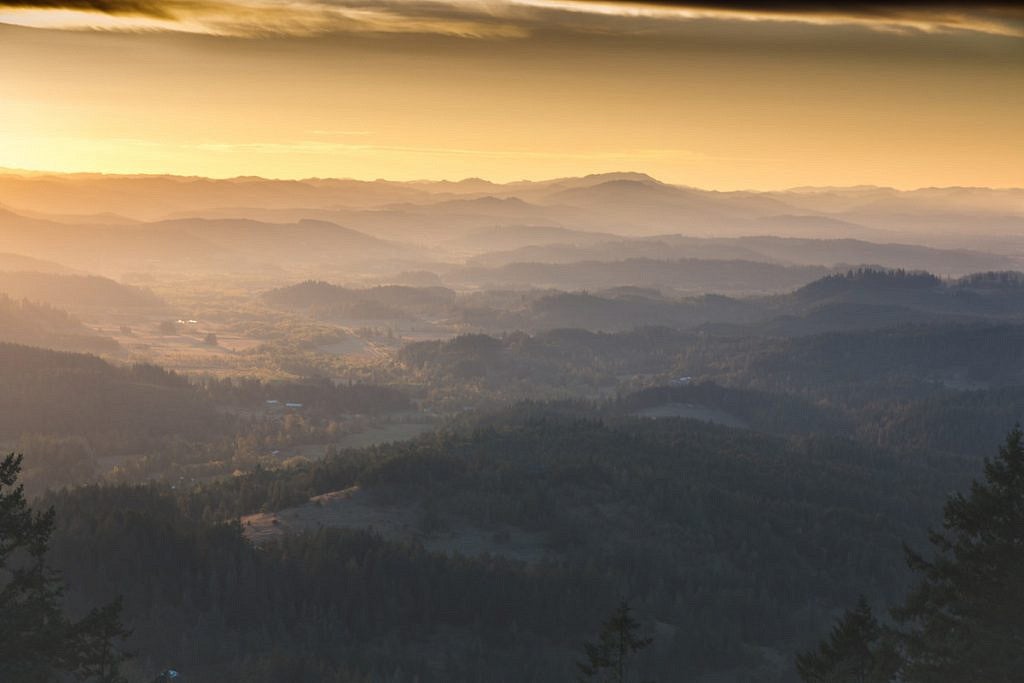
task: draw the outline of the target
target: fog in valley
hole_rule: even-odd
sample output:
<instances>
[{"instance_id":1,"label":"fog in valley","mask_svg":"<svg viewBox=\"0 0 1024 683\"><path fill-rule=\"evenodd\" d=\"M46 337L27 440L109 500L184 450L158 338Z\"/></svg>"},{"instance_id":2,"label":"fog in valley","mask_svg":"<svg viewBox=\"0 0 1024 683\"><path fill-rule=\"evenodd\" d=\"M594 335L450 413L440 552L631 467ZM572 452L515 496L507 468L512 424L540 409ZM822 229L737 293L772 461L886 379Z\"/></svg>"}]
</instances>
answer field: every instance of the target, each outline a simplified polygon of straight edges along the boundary
<instances>
[{"instance_id":1,"label":"fog in valley","mask_svg":"<svg viewBox=\"0 0 1024 683\"><path fill-rule=\"evenodd\" d=\"M432 583L417 600L437 601L445 645L388 646L382 659L361 649L430 607L398 602L366 625L340 613L317 626L352 634L352 660L377 671L419 671L425 676L484 675L485 680L556 680L572 635L600 616L602 601L573 591L626 594L648 614L658 639L641 660L650 671L726 680L790 680L790 653L820 632L835 608L862 592L889 599L906 586L897 537L920 543L947 490L963 486L1024 408L1024 190L813 188L768 193L708 192L628 172L524 183L303 181L10 173L1 176L0 368L6 388L0 425L8 450L25 453L21 476L28 491L67 509L91 504L65 487L155 484L109 490L114 511L143 495L156 515L182 516L179 528L148 531L138 540L166 546L138 558L156 568L187 549L193 526L240 517L240 535L222 550L239 561L268 544L314 544L338 544L357 559L393 545L399 576L419 571L422 553L437 553L441 581L469 572L486 602L528 594L485 614ZM188 632L235 644L237 656L165 643L165 619L136 618L132 643L203 671L238 667L265 627L229 612L247 581L285 581L314 605L388 602L386 583L350 594L346 581L386 580L368 557L349 561L345 580L314 588L336 570L267 568L265 559L199 600L226 601L211 623L203 605L165 606ZM120 593L138 570L118 561L126 522L115 522L82 548L71 517L58 524L57 560L88 557L73 599ZM309 642L272 592L262 608L293 651L280 666L322 666L316 640ZM200 552L187 561L216 578L222 559ZM528 663L512 664L490 668L526 648L535 652ZM522 619L525 636L505 631Z\"/></svg>"},{"instance_id":2,"label":"fog in valley","mask_svg":"<svg viewBox=\"0 0 1024 683\"><path fill-rule=\"evenodd\" d=\"M0 2L0 62L0 132L0 683L215 683L1018 683L1024 670L1024 183L1023 16L1012 3L764 4L602 1L401 2L199 0L184 2Z\"/></svg>"}]
</instances>

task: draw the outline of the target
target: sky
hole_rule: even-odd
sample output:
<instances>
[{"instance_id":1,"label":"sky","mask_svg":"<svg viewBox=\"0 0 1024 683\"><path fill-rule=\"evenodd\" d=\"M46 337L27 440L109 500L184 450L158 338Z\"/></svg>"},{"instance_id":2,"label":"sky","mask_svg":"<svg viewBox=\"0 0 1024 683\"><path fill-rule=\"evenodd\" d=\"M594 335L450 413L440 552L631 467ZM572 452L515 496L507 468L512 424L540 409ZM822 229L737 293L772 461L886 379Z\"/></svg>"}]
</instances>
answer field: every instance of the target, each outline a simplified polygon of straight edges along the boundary
<instances>
[{"instance_id":1,"label":"sky","mask_svg":"<svg viewBox=\"0 0 1024 683\"><path fill-rule=\"evenodd\" d=\"M1024 12L1010 3L707 3L564 0L0 0L0 162L0 167L64 172L161 173L217 177L445 179L480 177L502 181L639 170L669 182L722 190L870 184L907 188L954 185L1024 187Z\"/></svg>"}]
</instances>

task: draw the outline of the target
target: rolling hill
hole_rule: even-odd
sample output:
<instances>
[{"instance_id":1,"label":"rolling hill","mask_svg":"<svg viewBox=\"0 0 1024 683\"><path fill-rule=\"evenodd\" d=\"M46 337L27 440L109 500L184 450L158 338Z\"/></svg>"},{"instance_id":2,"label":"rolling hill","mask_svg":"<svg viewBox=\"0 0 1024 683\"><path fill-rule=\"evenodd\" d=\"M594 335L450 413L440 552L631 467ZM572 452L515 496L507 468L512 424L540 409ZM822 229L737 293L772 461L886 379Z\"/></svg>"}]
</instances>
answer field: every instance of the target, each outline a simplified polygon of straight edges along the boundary
<instances>
[{"instance_id":1,"label":"rolling hill","mask_svg":"<svg viewBox=\"0 0 1024 683\"><path fill-rule=\"evenodd\" d=\"M265 265L284 267L328 263L366 263L375 259L389 259L406 253L399 246L329 222L314 220L301 220L295 223L269 223L255 220L189 218L125 225L102 226L65 224L26 217L7 211L0 211L0 237L10 249L38 258L52 258L93 272L116 273L146 270L160 270L176 272L201 271L254 271Z\"/></svg>"},{"instance_id":2,"label":"rolling hill","mask_svg":"<svg viewBox=\"0 0 1024 683\"><path fill-rule=\"evenodd\" d=\"M116 214L119 227L127 227L120 216L151 222L171 218L231 218L292 225L305 218L338 223L373 236L411 240L428 234L431 242L508 224L539 225L640 236L674 233L706 237L766 235L812 238L855 238L972 248L1011 236L1019 242L1024 229L1024 191L1017 189L965 188L931 188L909 191L873 187L805 188L771 192L718 192L662 182L643 173L609 173L582 177L500 184L474 179L461 182L403 182L326 179L284 181L249 178L219 180L165 176L25 175L0 173L0 202L40 216L68 216L68 222L102 222L103 214Z\"/></svg>"},{"instance_id":3,"label":"rolling hill","mask_svg":"<svg viewBox=\"0 0 1024 683\"><path fill-rule=\"evenodd\" d=\"M84 351L96 353L109 353L118 351L118 343L111 338L102 336L84 325L64 311L44 304L38 304L23 300L17 301L0 292L0 341L68 351Z\"/></svg>"},{"instance_id":4,"label":"rolling hill","mask_svg":"<svg viewBox=\"0 0 1024 683\"><path fill-rule=\"evenodd\" d=\"M69 309L103 308L108 309L159 309L166 305L162 300L147 289L122 284L107 278L91 275L74 275L31 272L0 272L0 292L16 299L25 299L42 302Z\"/></svg>"}]
</instances>

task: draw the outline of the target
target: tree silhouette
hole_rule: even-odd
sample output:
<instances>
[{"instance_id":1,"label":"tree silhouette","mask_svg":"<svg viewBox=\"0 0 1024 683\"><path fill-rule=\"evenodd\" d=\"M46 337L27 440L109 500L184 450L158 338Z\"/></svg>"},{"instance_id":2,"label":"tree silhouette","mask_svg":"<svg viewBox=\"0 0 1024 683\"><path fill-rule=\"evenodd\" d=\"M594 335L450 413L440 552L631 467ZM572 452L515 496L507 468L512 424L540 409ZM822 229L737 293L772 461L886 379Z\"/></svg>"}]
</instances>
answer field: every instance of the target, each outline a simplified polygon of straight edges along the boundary
<instances>
[{"instance_id":1,"label":"tree silhouette","mask_svg":"<svg viewBox=\"0 0 1024 683\"><path fill-rule=\"evenodd\" d=\"M580 682L597 681L612 683L624 683L628 682L629 666L635 654L649 646L654 639L641 637L639 633L640 624L631 615L631 609L627 601L622 601L619 606L602 626L596 643L584 643L587 661L578 663Z\"/></svg>"},{"instance_id":2,"label":"tree silhouette","mask_svg":"<svg viewBox=\"0 0 1024 683\"><path fill-rule=\"evenodd\" d=\"M33 512L27 504L22 486L17 484L23 458L12 454L0 461L0 680L48 681L57 673L70 675L78 680L120 683L125 680L119 675L119 665L128 657L115 648L114 643L128 635L120 620L121 607L120 600L94 610L75 622L62 612L61 603L64 586L59 574L48 566L45 558L54 524L54 511Z\"/></svg>"},{"instance_id":3,"label":"tree silhouette","mask_svg":"<svg viewBox=\"0 0 1024 683\"><path fill-rule=\"evenodd\" d=\"M936 553L930 561L907 547L908 566L923 576L902 605L891 611L903 630L886 630L877 623L864 599L837 624L829 639L812 652L797 657L797 669L806 683L882 683L897 679L903 683L1011 683L1020 680L1024 665L1024 434L1018 425L1010 432L996 459L985 462L983 482L973 481L969 495L955 494L945 504L943 531L929 534Z\"/></svg>"},{"instance_id":4,"label":"tree silhouette","mask_svg":"<svg viewBox=\"0 0 1024 683\"><path fill-rule=\"evenodd\" d=\"M815 650L798 656L796 660L796 666L801 679L807 683L886 683L894 676L900 665L899 655L888 634L875 617L866 599L862 595L855 608L847 611L834 627L828 639L820 644Z\"/></svg>"},{"instance_id":5,"label":"tree silhouette","mask_svg":"<svg viewBox=\"0 0 1024 683\"><path fill-rule=\"evenodd\" d=\"M929 560L907 548L908 562L923 578L893 615L908 629L903 638L907 659L903 675L909 681L977 682L1001 683L1020 680L1024 667L1024 435L1018 425L1010 432L996 459L984 463L984 482L974 481L968 496L956 494L945 504L943 531L930 533L930 541L937 553Z\"/></svg>"}]
</instances>

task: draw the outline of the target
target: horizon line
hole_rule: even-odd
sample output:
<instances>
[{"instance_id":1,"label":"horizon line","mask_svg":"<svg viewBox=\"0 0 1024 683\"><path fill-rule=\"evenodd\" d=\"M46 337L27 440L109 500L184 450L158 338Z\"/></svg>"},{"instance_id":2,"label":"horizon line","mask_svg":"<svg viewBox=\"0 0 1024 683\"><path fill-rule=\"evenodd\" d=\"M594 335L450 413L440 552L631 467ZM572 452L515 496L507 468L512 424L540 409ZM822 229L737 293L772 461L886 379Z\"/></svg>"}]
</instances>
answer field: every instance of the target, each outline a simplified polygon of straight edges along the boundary
<instances>
[{"instance_id":1,"label":"horizon line","mask_svg":"<svg viewBox=\"0 0 1024 683\"><path fill-rule=\"evenodd\" d=\"M334 181L345 181L365 183L391 183L395 184L440 183L459 184L474 181L484 182L498 187L524 183L544 183L591 177L625 175L643 176L663 185L709 192L733 193L738 192L766 193L777 192L794 192L802 190L859 189L889 190L899 192L911 192L929 190L973 189L999 191L1024 191L1024 186L950 185L926 185L907 187L869 183L860 183L848 185L827 183L821 185L803 184L777 188L750 188L727 189L703 187L681 183L664 181L646 172L629 170L589 173L572 176L526 178L504 181L496 181L478 176L470 176L459 179L435 178L418 178L402 179L378 177L373 179L343 176L273 177L257 175L229 175L221 176L194 174L139 172L65 171L0 166L0 175L29 176L97 176L107 178L159 178L189 180L206 180L224 182L239 181L289 182L300 183Z\"/></svg>"}]
</instances>

